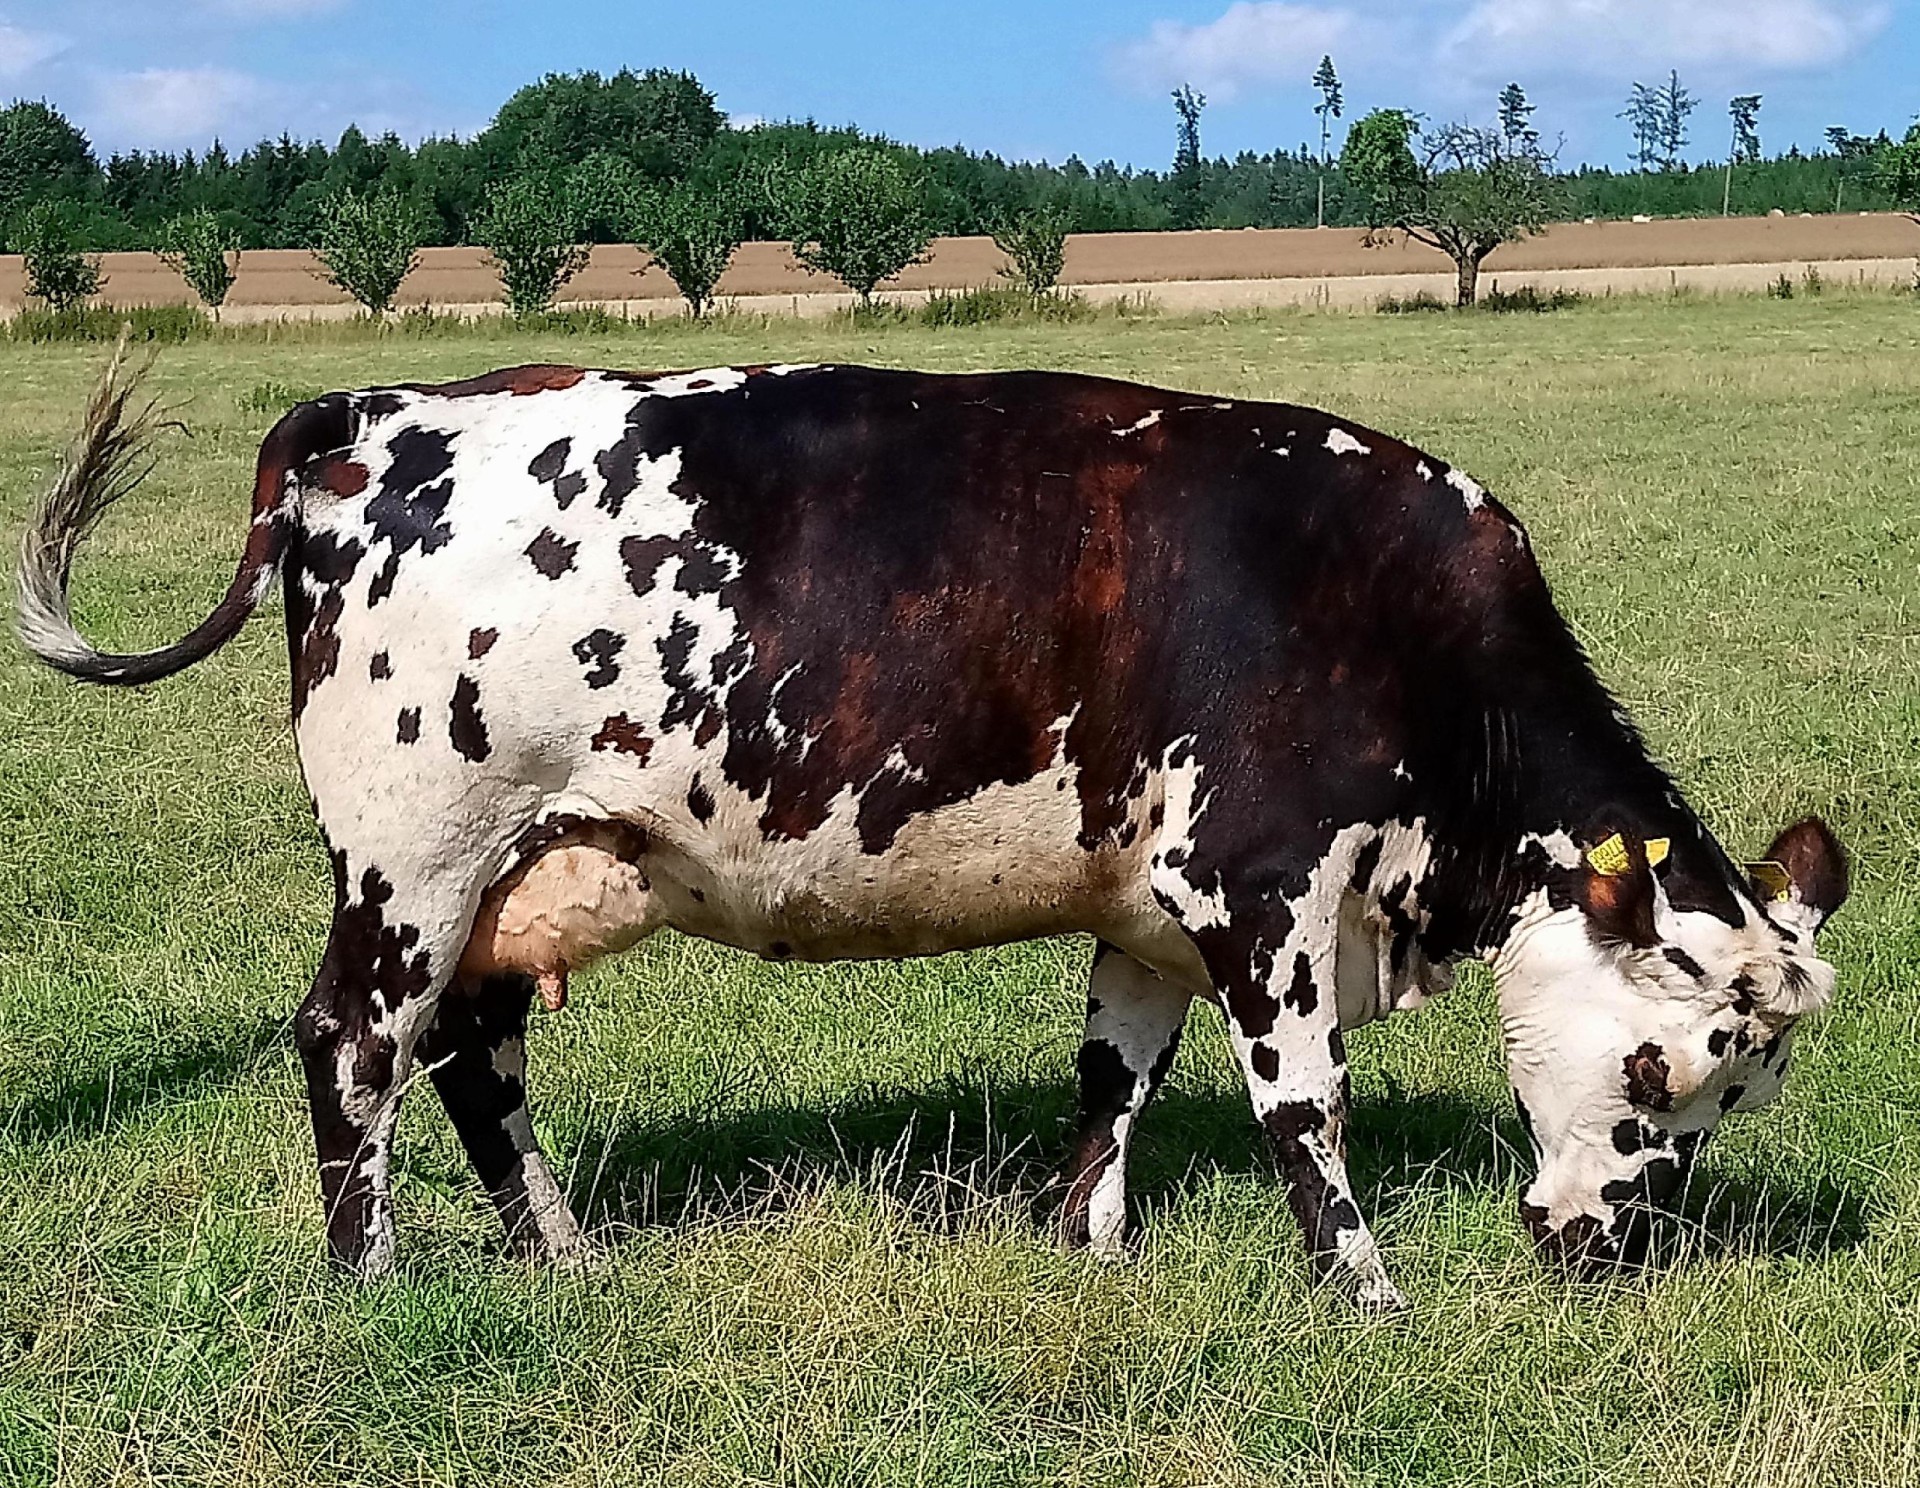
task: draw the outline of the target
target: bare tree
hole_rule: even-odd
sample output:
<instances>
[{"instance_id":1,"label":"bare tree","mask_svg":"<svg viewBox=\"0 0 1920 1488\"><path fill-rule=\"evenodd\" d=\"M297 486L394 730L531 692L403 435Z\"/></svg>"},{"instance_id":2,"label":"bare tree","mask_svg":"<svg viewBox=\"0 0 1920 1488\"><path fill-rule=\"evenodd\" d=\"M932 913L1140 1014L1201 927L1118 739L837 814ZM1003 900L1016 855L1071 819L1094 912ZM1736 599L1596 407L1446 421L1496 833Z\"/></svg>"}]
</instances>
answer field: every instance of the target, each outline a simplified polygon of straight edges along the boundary
<instances>
[{"instance_id":1,"label":"bare tree","mask_svg":"<svg viewBox=\"0 0 1920 1488\"><path fill-rule=\"evenodd\" d=\"M1322 102L1313 109L1321 123L1320 165L1316 227L1325 227L1325 180L1328 161L1328 147L1331 121L1342 117L1344 99L1342 88L1330 56L1324 54L1311 82L1320 93Z\"/></svg>"},{"instance_id":2,"label":"bare tree","mask_svg":"<svg viewBox=\"0 0 1920 1488\"><path fill-rule=\"evenodd\" d=\"M1757 118L1762 100L1762 95L1739 95L1730 100L1729 108L1733 132L1723 191L1723 217L1730 214L1730 193L1734 164L1744 162L1757 162L1762 154L1757 128Z\"/></svg>"}]
</instances>

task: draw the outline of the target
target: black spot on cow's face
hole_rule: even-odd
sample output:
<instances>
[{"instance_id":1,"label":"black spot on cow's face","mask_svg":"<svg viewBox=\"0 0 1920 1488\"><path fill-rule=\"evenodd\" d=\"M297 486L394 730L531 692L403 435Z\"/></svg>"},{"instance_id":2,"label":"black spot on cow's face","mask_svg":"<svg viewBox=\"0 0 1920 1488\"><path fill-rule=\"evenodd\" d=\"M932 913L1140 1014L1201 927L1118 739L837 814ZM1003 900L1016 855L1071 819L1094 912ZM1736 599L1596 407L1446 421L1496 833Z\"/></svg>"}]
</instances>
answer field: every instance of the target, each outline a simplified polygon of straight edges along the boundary
<instances>
[{"instance_id":1,"label":"black spot on cow's face","mask_svg":"<svg viewBox=\"0 0 1920 1488\"><path fill-rule=\"evenodd\" d=\"M1291 981L1285 995L1285 1004L1303 1017L1313 1014L1318 1008L1318 991L1313 978L1310 958L1303 949L1296 953Z\"/></svg>"},{"instance_id":2,"label":"black spot on cow's face","mask_svg":"<svg viewBox=\"0 0 1920 1488\"><path fill-rule=\"evenodd\" d=\"M470 659L480 659L490 651L498 639L499 633L496 627L477 627L470 631L468 643L468 655Z\"/></svg>"},{"instance_id":3,"label":"black spot on cow's face","mask_svg":"<svg viewBox=\"0 0 1920 1488\"><path fill-rule=\"evenodd\" d=\"M1615 1124L1612 1133L1612 1142L1615 1151L1624 1156L1630 1156L1640 1151L1642 1146L1641 1126L1637 1118L1626 1118Z\"/></svg>"},{"instance_id":4,"label":"black spot on cow's face","mask_svg":"<svg viewBox=\"0 0 1920 1488\"><path fill-rule=\"evenodd\" d=\"M476 763L488 758L491 747L479 701L479 685L469 676L462 674L457 678L450 704L449 737L455 750L465 758Z\"/></svg>"},{"instance_id":5,"label":"black spot on cow's face","mask_svg":"<svg viewBox=\"0 0 1920 1488\"><path fill-rule=\"evenodd\" d=\"M1623 1074L1627 1098L1634 1106L1666 1113L1672 1109L1673 1096L1669 1085L1670 1069L1661 1046L1649 1042L1642 1045L1623 1060Z\"/></svg>"},{"instance_id":6,"label":"black spot on cow's face","mask_svg":"<svg viewBox=\"0 0 1920 1488\"><path fill-rule=\"evenodd\" d=\"M1746 1093L1746 1087L1739 1084L1732 1084L1722 1094L1719 1101L1719 1105L1722 1112L1732 1112Z\"/></svg>"},{"instance_id":7,"label":"black spot on cow's face","mask_svg":"<svg viewBox=\"0 0 1920 1488\"><path fill-rule=\"evenodd\" d=\"M1725 1054L1733 1036L1733 1030L1725 1028L1716 1028L1709 1032L1707 1040L1707 1048L1709 1055L1717 1059Z\"/></svg>"},{"instance_id":8,"label":"black spot on cow's face","mask_svg":"<svg viewBox=\"0 0 1920 1488\"><path fill-rule=\"evenodd\" d=\"M417 742L420 736L421 708L412 707L401 710L398 716L396 734L397 742L410 745Z\"/></svg>"},{"instance_id":9,"label":"black spot on cow's face","mask_svg":"<svg viewBox=\"0 0 1920 1488\"><path fill-rule=\"evenodd\" d=\"M1756 1004L1757 983L1753 977L1745 972L1735 976L1729 985L1733 995L1732 1007L1734 1012L1743 1016L1749 1015L1755 1010Z\"/></svg>"},{"instance_id":10,"label":"black spot on cow's face","mask_svg":"<svg viewBox=\"0 0 1920 1488\"><path fill-rule=\"evenodd\" d=\"M616 659L626 644L626 637L604 628L597 628L573 644L573 653L586 670L585 680L590 689L602 689L617 680L621 672Z\"/></svg>"},{"instance_id":11,"label":"black spot on cow's face","mask_svg":"<svg viewBox=\"0 0 1920 1488\"><path fill-rule=\"evenodd\" d=\"M1674 945L1665 945L1662 950L1666 960L1685 975L1697 981L1706 981L1707 973L1700 963L1681 947Z\"/></svg>"},{"instance_id":12,"label":"black spot on cow's face","mask_svg":"<svg viewBox=\"0 0 1920 1488\"><path fill-rule=\"evenodd\" d=\"M369 678L373 681L389 680L392 675L389 653L383 650L373 653L369 661Z\"/></svg>"},{"instance_id":13,"label":"black spot on cow's face","mask_svg":"<svg viewBox=\"0 0 1920 1488\"><path fill-rule=\"evenodd\" d=\"M704 824L712 819L716 811L716 802L711 792L696 774L689 789L687 797L688 809L697 822Z\"/></svg>"},{"instance_id":14,"label":"black spot on cow's face","mask_svg":"<svg viewBox=\"0 0 1920 1488\"><path fill-rule=\"evenodd\" d=\"M544 530L527 546L526 555L538 571L550 580L557 580L573 569L580 543L564 540L549 528Z\"/></svg>"},{"instance_id":15,"label":"black spot on cow's face","mask_svg":"<svg viewBox=\"0 0 1920 1488\"><path fill-rule=\"evenodd\" d=\"M1253 1044L1250 1059L1251 1065L1255 1073L1262 1079L1270 1083L1278 1079L1280 1064L1279 1054L1272 1046L1264 1042Z\"/></svg>"}]
</instances>

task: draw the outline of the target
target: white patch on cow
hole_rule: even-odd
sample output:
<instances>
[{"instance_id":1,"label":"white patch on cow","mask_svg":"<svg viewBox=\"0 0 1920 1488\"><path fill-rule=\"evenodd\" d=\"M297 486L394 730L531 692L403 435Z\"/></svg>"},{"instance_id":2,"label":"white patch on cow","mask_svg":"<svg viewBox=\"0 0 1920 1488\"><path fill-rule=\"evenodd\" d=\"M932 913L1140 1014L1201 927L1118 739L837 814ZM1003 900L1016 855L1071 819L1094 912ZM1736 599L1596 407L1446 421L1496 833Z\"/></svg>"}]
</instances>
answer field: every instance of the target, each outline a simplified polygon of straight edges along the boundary
<instances>
[{"instance_id":1,"label":"white patch on cow","mask_svg":"<svg viewBox=\"0 0 1920 1488\"><path fill-rule=\"evenodd\" d=\"M1564 829L1556 829L1551 832L1544 834L1530 832L1522 835L1516 847L1516 856L1524 855L1531 846L1539 845L1552 861L1562 868L1573 868L1579 865L1582 855L1578 846Z\"/></svg>"},{"instance_id":2,"label":"white patch on cow","mask_svg":"<svg viewBox=\"0 0 1920 1488\"><path fill-rule=\"evenodd\" d=\"M1194 850L1194 829L1208 802L1199 787L1201 767L1192 753L1192 738L1175 741L1164 754L1161 767L1165 814L1159 850L1154 857L1151 875L1152 889L1173 905L1181 924L1189 931L1224 926L1230 921L1224 894L1219 888L1207 889L1189 879L1186 870ZM1180 867L1167 863L1168 852L1178 852L1184 860ZM1184 752L1186 757L1178 767L1166 763L1173 755Z\"/></svg>"},{"instance_id":3,"label":"white patch on cow","mask_svg":"<svg viewBox=\"0 0 1920 1488\"><path fill-rule=\"evenodd\" d=\"M1486 494L1483 488L1458 469L1450 469L1446 477L1446 483L1454 488L1461 496L1466 509L1470 513L1479 509L1485 504Z\"/></svg>"},{"instance_id":4,"label":"white patch on cow","mask_svg":"<svg viewBox=\"0 0 1920 1488\"><path fill-rule=\"evenodd\" d=\"M1396 763L1391 772L1395 779L1410 781L1412 777L1403 759Z\"/></svg>"},{"instance_id":5,"label":"white patch on cow","mask_svg":"<svg viewBox=\"0 0 1920 1488\"><path fill-rule=\"evenodd\" d=\"M1122 437L1141 432L1157 424L1161 419L1163 410L1154 409L1131 425L1121 428L1116 428L1113 432L1116 437Z\"/></svg>"},{"instance_id":6,"label":"white patch on cow","mask_svg":"<svg viewBox=\"0 0 1920 1488\"><path fill-rule=\"evenodd\" d=\"M1329 430L1325 440L1325 448L1337 455L1344 454L1353 454L1366 455L1371 453L1370 447L1342 428L1335 427Z\"/></svg>"},{"instance_id":7,"label":"white patch on cow","mask_svg":"<svg viewBox=\"0 0 1920 1488\"><path fill-rule=\"evenodd\" d=\"M1422 480L1430 482L1433 478L1433 473L1426 460L1421 460L1416 465L1416 472Z\"/></svg>"}]
</instances>

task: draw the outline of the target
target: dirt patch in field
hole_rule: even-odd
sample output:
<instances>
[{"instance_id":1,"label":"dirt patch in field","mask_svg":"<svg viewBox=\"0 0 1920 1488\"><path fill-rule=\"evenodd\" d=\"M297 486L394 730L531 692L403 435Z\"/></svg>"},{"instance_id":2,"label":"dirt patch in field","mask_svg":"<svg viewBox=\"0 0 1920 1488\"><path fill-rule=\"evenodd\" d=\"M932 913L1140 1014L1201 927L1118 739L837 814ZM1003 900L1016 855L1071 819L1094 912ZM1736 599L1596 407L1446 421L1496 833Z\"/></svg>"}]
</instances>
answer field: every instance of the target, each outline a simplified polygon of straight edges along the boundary
<instances>
[{"instance_id":1,"label":"dirt patch in field","mask_svg":"<svg viewBox=\"0 0 1920 1488\"><path fill-rule=\"evenodd\" d=\"M1488 272L1637 268L1920 257L1920 226L1897 214L1568 223L1498 251L1487 261ZM1435 250L1399 239L1371 248L1354 229L1082 234L1069 241L1064 283L1078 285L1424 274L1447 270L1449 261ZM304 250L257 250L243 254L231 305L299 307L346 303L346 297L314 275L314 257ZM499 299L498 282L479 248L428 249L399 296L401 304L470 305ZM632 246L602 246L563 299L593 302L672 298L673 285ZM809 295L838 288L833 281L801 271L784 243L745 245L719 288L727 296ZM1005 260L986 238L949 238L937 242L931 261L900 276L904 289L955 289L993 283ZM105 300L118 305L185 303L192 299L181 280L147 252L105 254ZM0 256L0 309L18 308L25 298L20 259Z\"/></svg>"}]
</instances>

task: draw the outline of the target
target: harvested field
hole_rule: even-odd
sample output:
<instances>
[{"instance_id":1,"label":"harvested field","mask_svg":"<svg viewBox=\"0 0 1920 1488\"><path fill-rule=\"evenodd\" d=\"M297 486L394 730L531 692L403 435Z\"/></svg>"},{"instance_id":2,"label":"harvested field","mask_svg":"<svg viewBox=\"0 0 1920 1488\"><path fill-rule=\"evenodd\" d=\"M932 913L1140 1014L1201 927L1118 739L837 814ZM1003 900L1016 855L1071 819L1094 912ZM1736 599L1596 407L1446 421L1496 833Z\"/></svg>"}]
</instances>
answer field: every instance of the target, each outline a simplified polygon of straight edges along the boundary
<instances>
[{"instance_id":1,"label":"harvested field","mask_svg":"<svg viewBox=\"0 0 1920 1488\"><path fill-rule=\"evenodd\" d=\"M1920 227L1898 213L1843 216L1705 219L1565 224L1493 254L1487 273L1577 270L1638 270L1669 267L1911 259L1920 255ZM1358 278L1452 273L1444 254L1402 240L1369 249L1358 229L1087 234L1069 240L1065 284L1133 287L1195 281ZM246 253L229 303L236 307L297 308L348 304L346 297L315 276L313 255L303 250L258 250ZM498 283L479 248L425 249L420 267L403 286L399 303L469 307L499 300ZM672 283L631 246L602 246L562 299L598 303L674 299ZM719 288L725 297L805 297L837 288L833 281L801 271L784 243L746 244ZM986 238L951 238L938 241L930 262L907 271L897 283L905 290L956 289L992 283L1005 260ZM128 306L191 302L183 282L150 253L105 254L105 300ZM0 257L0 313L25 301L20 259Z\"/></svg>"}]
</instances>

